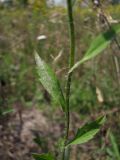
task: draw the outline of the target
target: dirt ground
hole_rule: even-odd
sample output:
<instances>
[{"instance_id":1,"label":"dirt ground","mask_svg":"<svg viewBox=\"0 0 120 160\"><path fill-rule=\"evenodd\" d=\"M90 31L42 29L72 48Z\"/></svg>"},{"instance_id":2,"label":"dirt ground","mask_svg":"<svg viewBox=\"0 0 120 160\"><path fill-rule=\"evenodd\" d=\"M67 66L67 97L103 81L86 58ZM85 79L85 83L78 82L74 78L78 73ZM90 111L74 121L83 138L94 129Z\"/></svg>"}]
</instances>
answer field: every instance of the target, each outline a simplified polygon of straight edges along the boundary
<instances>
[{"instance_id":1,"label":"dirt ground","mask_svg":"<svg viewBox=\"0 0 120 160\"><path fill-rule=\"evenodd\" d=\"M34 152L39 152L39 153L43 152L47 152L49 149L49 147L51 151L54 151L54 141L57 140L60 135L62 131L61 130L62 126L55 124L55 122L49 121L50 116L48 119L46 115L38 109L34 108L26 110L24 110L22 114L22 119L23 123L22 125L18 114L14 114L12 115L8 118L4 120L2 118L2 125L0 125L0 160L32 160L31 154ZM37 145L34 140L38 135L41 140L41 142L40 146Z\"/></svg>"},{"instance_id":2,"label":"dirt ground","mask_svg":"<svg viewBox=\"0 0 120 160\"><path fill-rule=\"evenodd\" d=\"M59 110L54 113L51 112L49 115L49 112L40 111L40 109L34 108L30 108L32 109L27 109L23 111L22 118L22 122L20 121L19 114L15 113L7 118L7 119L1 121L3 121L0 126L0 160L33 160L32 156L30 155L33 153L42 153L50 151L55 153L55 155L58 155L58 150L55 148L59 148L58 145L57 140L64 135L64 123L62 119L61 121L61 116L64 116L63 115ZM86 145L83 145L79 147L73 147L72 151L71 152L71 160L78 160L77 156L75 155L79 155L82 152L81 156L81 160L106 160L104 155L99 155L99 153L96 154L98 158L95 159L96 156L91 155L91 152L96 151L98 150L99 144L97 140L100 136L104 136L103 135L102 131L95 140L96 141L92 141ZM76 113L72 113L71 131L70 136L73 136L73 134L75 130L74 128L78 128L82 123L80 122L79 117ZM39 137L40 139L39 146L35 143L34 139L36 138Z\"/></svg>"}]
</instances>

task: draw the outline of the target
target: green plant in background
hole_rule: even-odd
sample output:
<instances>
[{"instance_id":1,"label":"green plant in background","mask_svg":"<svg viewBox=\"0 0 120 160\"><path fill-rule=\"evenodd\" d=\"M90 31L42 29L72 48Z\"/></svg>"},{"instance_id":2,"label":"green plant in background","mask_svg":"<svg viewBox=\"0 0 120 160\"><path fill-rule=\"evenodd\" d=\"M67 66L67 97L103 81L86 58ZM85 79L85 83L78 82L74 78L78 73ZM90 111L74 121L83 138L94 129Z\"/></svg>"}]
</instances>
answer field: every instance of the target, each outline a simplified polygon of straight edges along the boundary
<instances>
[{"instance_id":1,"label":"green plant in background","mask_svg":"<svg viewBox=\"0 0 120 160\"><path fill-rule=\"evenodd\" d=\"M75 38L74 23L72 5L72 0L67 0L68 17L69 21L69 25L70 45L70 51L69 66L69 70L67 74L67 81L65 93L64 94L60 84L60 83L55 74L52 70L40 57L36 52L35 54L35 58L37 66L38 73L39 75L40 81L45 88L57 103L61 105L61 108L64 113L65 117L65 136L63 141L64 141L62 148L61 160L68 160L69 158L69 146L85 143L92 139L99 131L101 126L105 121L105 116L97 118L97 120L88 123L78 129L76 135L71 139L69 139L70 116L70 93L72 78L73 71L81 64L82 64L88 60L89 60L98 55L107 47L114 38L120 31L120 25L116 25L111 27L111 29L95 38L90 47L85 55L82 60L81 60L75 64L74 65L75 53ZM52 155L48 153L49 154L33 154L33 157L37 160L55 160L56 158Z\"/></svg>"},{"instance_id":2,"label":"green plant in background","mask_svg":"<svg viewBox=\"0 0 120 160\"><path fill-rule=\"evenodd\" d=\"M111 145L111 147L107 147L107 149L106 150L109 156L107 160L120 160L120 152L119 147L117 143L117 141L113 133L111 132L110 131L109 137Z\"/></svg>"},{"instance_id":3,"label":"green plant in background","mask_svg":"<svg viewBox=\"0 0 120 160\"><path fill-rule=\"evenodd\" d=\"M82 79L79 81L77 81L77 80L72 83L71 89L71 93L75 93L71 95L70 102L71 106L70 104L70 109L74 111L77 111L78 112L87 114L90 113L91 109L95 108L97 104L98 100L97 102L96 89L92 84L88 83L84 83L83 79L84 80L85 79L80 78ZM86 80L89 80L87 76L86 75ZM79 108L78 106L79 103Z\"/></svg>"}]
</instances>

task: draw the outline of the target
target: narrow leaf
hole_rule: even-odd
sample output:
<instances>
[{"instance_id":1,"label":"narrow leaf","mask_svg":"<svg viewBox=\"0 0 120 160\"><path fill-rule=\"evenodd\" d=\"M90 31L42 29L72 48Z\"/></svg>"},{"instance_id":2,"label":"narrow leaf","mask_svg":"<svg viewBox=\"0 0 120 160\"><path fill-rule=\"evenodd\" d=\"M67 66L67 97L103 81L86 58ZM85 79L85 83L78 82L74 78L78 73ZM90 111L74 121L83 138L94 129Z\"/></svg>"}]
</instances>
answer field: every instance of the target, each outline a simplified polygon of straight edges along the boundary
<instances>
[{"instance_id":1,"label":"narrow leaf","mask_svg":"<svg viewBox=\"0 0 120 160\"><path fill-rule=\"evenodd\" d=\"M6 115L10 113L14 112L14 109L8 108L10 109L8 109L4 111L3 111L2 115Z\"/></svg>"},{"instance_id":2,"label":"narrow leaf","mask_svg":"<svg viewBox=\"0 0 120 160\"><path fill-rule=\"evenodd\" d=\"M71 72L78 67L78 66L86 61L91 59L101 53L102 53L102 52L110 43L113 39L114 37L115 39L116 34L120 33L120 25L116 25L112 27L110 28L112 29L110 29L102 34L101 34L94 39L89 48L84 57L79 61L70 69L69 73Z\"/></svg>"},{"instance_id":3,"label":"narrow leaf","mask_svg":"<svg viewBox=\"0 0 120 160\"><path fill-rule=\"evenodd\" d=\"M90 123L85 124L82 128L78 129L77 134L76 132L75 138L68 143L67 146L72 145L81 144L87 142L93 138L99 131L101 126L105 121L105 117L100 117L100 118Z\"/></svg>"},{"instance_id":4,"label":"narrow leaf","mask_svg":"<svg viewBox=\"0 0 120 160\"><path fill-rule=\"evenodd\" d=\"M114 156L115 156L117 160L120 160L120 153L119 148L116 141L115 137L111 132L110 134L110 138L112 146L113 152L114 152Z\"/></svg>"},{"instance_id":5,"label":"narrow leaf","mask_svg":"<svg viewBox=\"0 0 120 160\"><path fill-rule=\"evenodd\" d=\"M62 90L60 86L60 84L55 74L52 70L40 57L36 52L35 54L35 58L37 66L39 78L40 78L40 81L44 87L48 92L56 101L57 102L61 104L63 111L65 111L65 100L63 95Z\"/></svg>"},{"instance_id":6,"label":"narrow leaf","mask_svg":"<svg viewBox=\"0 0 120 160\"><path fill-rule=\"evenodd\" d=\"M53 156L50 154L39 154L33 153L32 155L35 160L54 160Z\"/></svg>"}]
</instances>

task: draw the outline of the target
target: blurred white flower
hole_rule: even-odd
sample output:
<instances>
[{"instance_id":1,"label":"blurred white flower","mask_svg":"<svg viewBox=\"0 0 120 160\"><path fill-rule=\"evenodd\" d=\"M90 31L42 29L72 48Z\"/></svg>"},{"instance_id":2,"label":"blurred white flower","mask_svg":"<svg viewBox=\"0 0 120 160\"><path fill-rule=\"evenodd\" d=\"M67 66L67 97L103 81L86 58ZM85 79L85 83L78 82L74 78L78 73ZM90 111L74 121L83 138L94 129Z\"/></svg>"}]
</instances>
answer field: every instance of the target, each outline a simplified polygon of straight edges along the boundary
<instances>
[{"instance_id":1,"label":"blurred white flower","mask_svg":"<svg viewBox=\"0 0 120 160\"><path fill-rule=\"evenodd\" d=\"M97 0L95 0L93 1L95 5L99 5L99 1Z\"/></svg>"},{"instance_id":2,"label":"blurred white flower","mask_svg":"<svg viewBox=\"0 0 120 160\"><path fill-rule=\"evenodd\" d=\"M37 38L37 40L44 40L48 38L44 35L39 35Z\"/></svg>"}]
</instances>

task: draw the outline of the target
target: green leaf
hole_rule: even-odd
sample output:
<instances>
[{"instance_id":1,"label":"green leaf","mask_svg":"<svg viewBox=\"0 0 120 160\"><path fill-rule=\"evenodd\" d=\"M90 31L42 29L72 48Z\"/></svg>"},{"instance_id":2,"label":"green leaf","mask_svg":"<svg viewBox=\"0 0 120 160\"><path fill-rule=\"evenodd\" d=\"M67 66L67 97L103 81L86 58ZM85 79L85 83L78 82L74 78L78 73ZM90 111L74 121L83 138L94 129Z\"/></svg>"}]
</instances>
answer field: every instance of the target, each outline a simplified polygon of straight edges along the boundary
<instances>
[{"instance_id":1,"label":"green leaf","mask_svg":"<svg viewBox=\"0 0 120 160\"><path fill-rule=\"evenodd\" d=\"M57 102L61 104L63 111L65 111L65 100L63 95L62 90L60 86L60 84L55 74L52 70L40 57L36 52L35 54L35 58L37 66L38 72L40 79L40 81L44 87L48 92L55 100Z\"/></svg>"},{"instance_id":2,"label":"green leaf","mask_svg":"<svg viewBox=\"0 0 120 160\"><path fill-rule=\"evenodd\" d=\"M120 153L119 148L116 141L115 137L111 132L110 134L110 138L111 142L114 155L117 160L120 160Z\"/></svg>"},{"instance_id":3,"label":"green leaf","mask_svg":"<svg viewBox=\"0 0 120 160\"><path fill-rule=\"evenodd\" d=\"M78 129L77 134L76 132L75 138L68 143L67 146L72 145L81 144L87 142L93 138L99 131L101 126L105 121L105 117L101 117L96 120L90 123L85 124L82 128Z\"/></svg>"},{"instance_id":4,"label":"green leaf","mask_svg":"<svg viewBox=\"0 0 120 160\"><path fill-rule=\"evenodd\" d=\"M70 73L75 69L81 64L91 59L101 53L102 53L102 52L110 43L120 31L120 25L114 25L116 26L112 26L111 29L110 29L102 34L101 34L94 39L85 55L85 56L72 67L69 72Z\"/></svg>"},{"instance_id":5,"label":"green leaf","mask_svg":"<svg viewBox=\"0 0 120 160\"><path fill-rule=\"evenodd\" d=\"M4 111L3 111L2 115L6 115L10 113L14 112L14 109L8 108L10 109L8 109Z\"/></svg>"},{"instance_id":6,"label":"green leaf","mask_svg":"<svg viewBox=\"0 0 120 160\"><path fill-rule=\"evenodd\" d=\"M53 156L50 154L39 154L33 153L32 155L35 160L54 160Z\"/></svg>"}]
</instances>

